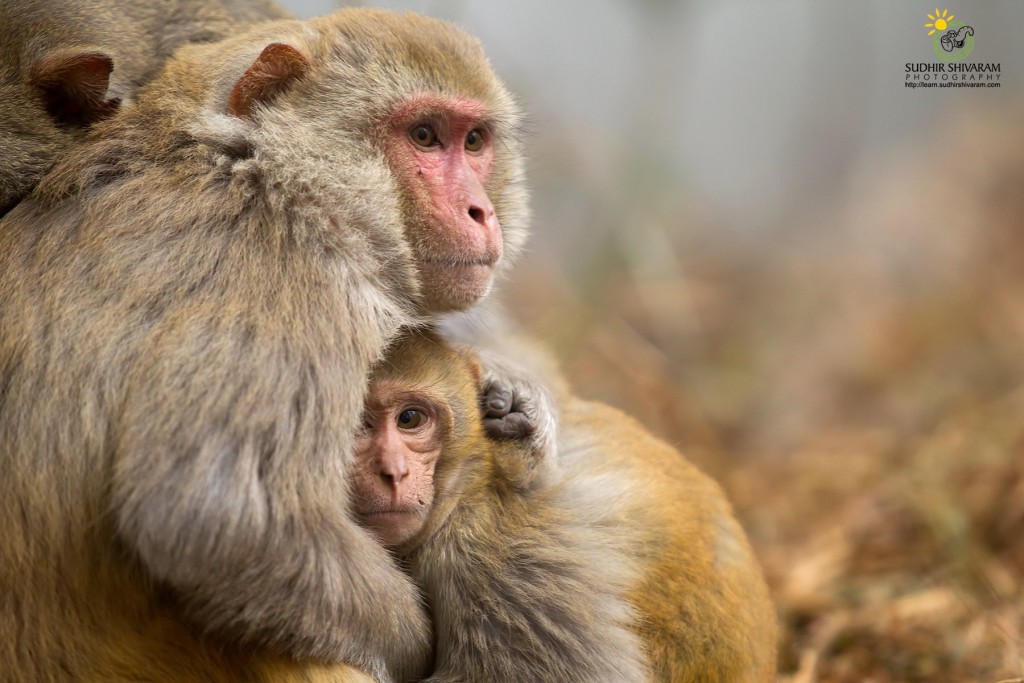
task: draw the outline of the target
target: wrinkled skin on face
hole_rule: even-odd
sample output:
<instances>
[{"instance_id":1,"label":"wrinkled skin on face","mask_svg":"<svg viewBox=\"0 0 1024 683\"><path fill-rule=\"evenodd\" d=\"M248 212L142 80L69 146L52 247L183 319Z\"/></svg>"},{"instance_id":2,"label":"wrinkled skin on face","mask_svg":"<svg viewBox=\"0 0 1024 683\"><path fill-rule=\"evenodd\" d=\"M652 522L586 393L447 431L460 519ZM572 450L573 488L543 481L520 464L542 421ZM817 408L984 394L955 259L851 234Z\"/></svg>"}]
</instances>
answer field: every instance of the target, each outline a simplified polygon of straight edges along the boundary
<instances>
[{"instance_id":1,"label":"wrinkled skin on face","mask_svg":"<svg viewBox=\"0 0 1024 683\"><path fill-rule=\"evenodd\" d=\"M444 98L432 94L410 98L397 108L389 119L385 148L387 158L408 208L405 214L415 217L409 235L415 252L428 308L439 311L460 309L484 296L492 285L494 272L503 255L503 239L500 224L488 191L494 164L494 135L484 105L470 98Z\"/></svg>"},{"instance_id":2,"label":"wrinkled skin on face","mask_svg":"<svg viewBox=\"0 0 1024 683\"><path fill-rule=\"evenodd\" d=\"M504 476L526 482L546 455L533 447L538 418L532 395L520 385L511 385L485 376L475 355L453 350L436 337L422 332L404 338L376 368L369 388L356 447L356 464L351 480L355 512L363 526L374 531L384 544L403 553L412 550L443 522L446 512L434 507L458 499L458 491L452 487L463 464L469 460L487 459L499 442L519 442L512 458L502 458Z\"/></svg>"},{"instance_id":3,"label":"wrinkled skin on face","mask_svg":"<svg viewBox=\"0 0 1024 683\"><path fill-rule=\"evenodd\" d=\"M442 435L449 431L450 409L427 391L384 380L373 383L364 414L364 426L356 440L356 469L352 481L355 509L363 525L373 531L386 546L397 546L417 534L425 523L434 501L434 472L442 447Z\"/></svg>"}]
</instances>

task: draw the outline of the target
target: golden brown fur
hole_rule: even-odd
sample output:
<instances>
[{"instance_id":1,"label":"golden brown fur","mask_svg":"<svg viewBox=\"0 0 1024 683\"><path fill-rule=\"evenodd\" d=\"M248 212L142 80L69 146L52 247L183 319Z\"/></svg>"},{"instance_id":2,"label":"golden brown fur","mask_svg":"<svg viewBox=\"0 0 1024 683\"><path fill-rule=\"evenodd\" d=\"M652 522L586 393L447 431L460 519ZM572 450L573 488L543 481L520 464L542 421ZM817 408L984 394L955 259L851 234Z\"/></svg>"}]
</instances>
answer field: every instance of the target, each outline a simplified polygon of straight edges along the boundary
<instances>
[{"instance_id":1,"label":"golden brown fur","mask_svg":"<svg viewBox=\"0 0 1024 683\"><path fill-rule=\"evenodd\" d=\"M73 680L85 683L106 683L110 681L201 681L205 683L376 683L374 678L350 666L299 661L250 648L238 647L201 636L188 628L171 609L148 610L144 617L126 623L119 610L97 614L96 632L89 635L91 655L77 660L75 648L71 648L62 656L61 673L55 675L44 668L21 670L5 667L0 680L21 681Z\"/></svg>"},{"instance_id":2,"label":"golden brown fur","mask_svg":"<svg viewBox=\"0 0 1024 683\"><path fill-rule=\"evenodd\" d=\"M621 596L636 578L614 530L599 531L609 520L590 504L573 509L562 504L563 486L548 480L547 466L528 439L493 441L485 436L479 412L481 376L474 360L451 349L436 336L421 334L404 338L377 368L373 383L397 385L407 392L438 397L449 413L442 435L442 454L436 468L434 504L421 531L395 549L428 597L435 628L435 669L429 680L435 683L489 681L599 682L618 683L645 679L645 665L639 640L629 629L634 614Z\"/></svg>"},{"instance_id":3,"label":"golden brown fur","mask_svg":"<svg viewBox=\"0 0 1024 683\"><path fill-rule=\"evenodd\" d=\"M319 21L270 23L218 44L186 46L139 96L136 105L97 125L69 157L0 223L0 515L0 675L29 680L181 680L183 670L200 679L246 680L246 672L218 654L236 647L308 662L347 662L379 678L413 679L429 662L430 632L418 590L374 539L347 515L347 474L369 369L401 327L432 318L422 295L432 284L419 276L419 229L444 229L410 217L381 147L379 120L413 93L431 92L481 103L496 141L494 168L487 187L511 254L523 240L525 213L514 106L473 39L441 22L366 10L345 10ZM308 63L300 78L285 72L235 117L227 110L234 84L260 64L272 44Z\"/></svg>"},{"instance_id":4,"label":"golden brown fur","mask_svg":"<svg viewBox=\"0 0 1024 683\"><path fill-rule=\"evenodd\" d=\"M226 37L262 20L286 18L286 13L268 0L6 0L0 3L0 150L0 215L30 191L49 168L65 154L91 121L91 115L55 119L48 111L38 79L38 67L50 58L87 54L106 55L114 69L104 75L100 95L103 100L129 101L140 87L151 80L176 48L188 42L212 42ZM59 96L69 96L66 89L57 87Z\"/></svg>"},{"instance_id":5,"label":"golden brown fur","mask_svg":"<svg viewBox=\"0 0 1024 683\"><path fill-rule=\"evenodd\" d=\"M490 441L475 420L480 383L471 362L429 335L405 339L376 371L374 380L445 395L456 425L445 441L435 477L435 505L422 532L397 548L430 598L437 640L435 681L634 681L760 683L771 680L775 670L776 619L761 572L720 488L668 445L652 437L636 421L611 408L562 394L559 448L555 457L539 453L530 439Z\"/></svg>"},{"instance_id":6,"label":"golden brown fur","mask_svg":"<svg viewBox=\"0 0 1024 683\"><path fill-rule=\"evenodd\" d=\"M560 403L559 463L567 477L628 482L633 495L619 499L614 522L629 530L636 559L641 561L642 579L627 595L641 616L637 630L645 645L656 681L719 683L759 683L774 680L777 627L775 613L760 569L720 487L667 444L651 436L637 421L608 406L572 398Z\"/></svg>"}]
</instances>

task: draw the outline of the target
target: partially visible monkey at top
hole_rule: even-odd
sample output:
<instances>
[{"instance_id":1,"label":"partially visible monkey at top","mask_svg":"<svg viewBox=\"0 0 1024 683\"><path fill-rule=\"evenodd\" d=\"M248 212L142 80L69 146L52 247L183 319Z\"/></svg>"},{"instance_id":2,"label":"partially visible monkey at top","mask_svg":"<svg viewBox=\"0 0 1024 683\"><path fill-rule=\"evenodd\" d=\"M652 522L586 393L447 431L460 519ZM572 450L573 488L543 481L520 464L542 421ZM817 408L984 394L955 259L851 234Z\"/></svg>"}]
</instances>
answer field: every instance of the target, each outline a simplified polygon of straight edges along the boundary
<instances>
[{"instance_id":1,"label":"partially visible monkey at top","mask_svg":"<svg viewBox=\"0 0 1024 683\"><path fill-rule=\"evenodd\" d=\"M515 254L525 237L526 203L517 131L519 112L474 39L447 24L415 16L349 8L322 19L266 23L217 44L184 46L129 107L94 125L84 138L0 224L0 503L1 662L26 680L259 680L243 671L246 651L271 653L288 661L339 665L325 680L358 680L362 672L382 681L415 679L429 668L433 634L418 590L373 536L350 518L347 481L370 367L401 329L476 303Z\"/></svg>"},{"instance_id":2,"label":"partially visible monkey at top","mask_svg":"<svg viewBox=\"0 0 1024 683\"><path fill-rule=\"evenodd\" d=\"M131 100L138 88L151 80L176 48L188 42L209 42L222 39L260 21L286 18L288 14L270 0L3 0L0 4L0 151L0 216L31 190L47 170L64 156L91 125L113 114L122 103Z\"/></svg>"},{"instance_id":3,"label":"partially visible monkey at top","mask_svg":"<svg viewBox=\"0 0 1024 683\"><path fill-rule=\"evenodd\" d=\"M610 408L563 395L563 437L558 455L538 451L528 436L536 425L511 409L516 399L504 386L485 386L475 354L450 348L438 337L421 333L403 337L374 370L356 452L352 502L358 518L400 557L428 595L436 634L435 668L430 683L474 681L541 681L548 683L655 681L670 683L767 683L775 672L775 616L760 569L720 489L672 448L648 435L635 421ZM498 398L498 416L509 424L482 426L478 406L482 392L490 416Z\"/></svg>"}]
</instances>

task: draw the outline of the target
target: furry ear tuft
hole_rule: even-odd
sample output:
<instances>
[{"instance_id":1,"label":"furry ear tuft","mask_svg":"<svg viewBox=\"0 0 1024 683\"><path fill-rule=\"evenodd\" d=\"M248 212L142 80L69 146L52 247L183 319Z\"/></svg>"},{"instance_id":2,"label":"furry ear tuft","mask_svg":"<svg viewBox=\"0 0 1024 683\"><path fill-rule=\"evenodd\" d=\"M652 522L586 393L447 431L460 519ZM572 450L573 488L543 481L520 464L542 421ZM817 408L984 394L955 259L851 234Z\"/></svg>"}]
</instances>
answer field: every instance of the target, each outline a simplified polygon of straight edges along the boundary
<instances>
[{"instance_id":1,"label":"furry ear tuft","mask_svg":"<svg viewBox=\"0 0 1024 683\"><path fill-rule=\"evenodd\" d=\"M87 126L108 117L117 111L120 99L106 97L113 66L113 58L103 51L91 49L67 49L53 52L35 62L30 72L30 81L40 92L48 112L55 121L62 125Z\"/></svg>"},{"instance_id":2,"label":"furry ear tuft","mask_svg":"<svg viewBox=\"0 0 1024 683\"><path fill-rule=\"evenodd\" d=\"M229 112L236 117L249 117L254 106L268 103L289 84L294 80L301 78L309 70L310 60L293 46L283 43L271 43L265 47L259 56L239 79L232 90L228 104Z\"/></svg>"},{"instance_id":3,"label":"furry ear tuft","mask_svg":"<svg viewBox=\"0 0 1024 683\"><path fill-rule=\"evenodd\" d=\"M458 354L464 358L471 375L473 376L478 392L482 391L484 382L482 367L477 359L471 353L459 351Z\"/></svg>"}]
</instances>

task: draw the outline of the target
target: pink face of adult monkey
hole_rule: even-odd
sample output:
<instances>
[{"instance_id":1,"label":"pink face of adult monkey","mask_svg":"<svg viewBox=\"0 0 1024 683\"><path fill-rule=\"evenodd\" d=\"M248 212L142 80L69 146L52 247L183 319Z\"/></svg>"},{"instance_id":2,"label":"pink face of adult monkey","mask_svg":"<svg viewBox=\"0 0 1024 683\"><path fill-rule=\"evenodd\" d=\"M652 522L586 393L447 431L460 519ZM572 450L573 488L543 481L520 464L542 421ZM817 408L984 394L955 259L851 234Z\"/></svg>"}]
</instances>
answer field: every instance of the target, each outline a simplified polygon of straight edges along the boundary
<instances>
[{"instance_id":1,"label":"pink face of adult monkey","mask_svg":"<svg viewBox=\"0 0 1024 683\"><path fill-rule=\"evenodd\" d=\"M415 231L421 274L424 281L431 282L433 291L426 293L434 309L460 308L486 294L492 281L494 268L503 255L503 242L499 221L486 189L490 183L495 159L493 136L487 125L487 109L476 100L423 95L411 99L395 111L390 121L386 149L391 168L400 179L404 198L418 209L414 213L423 221L446 229L438 230L423 226Z\"/></svg>"}]
</instances>

